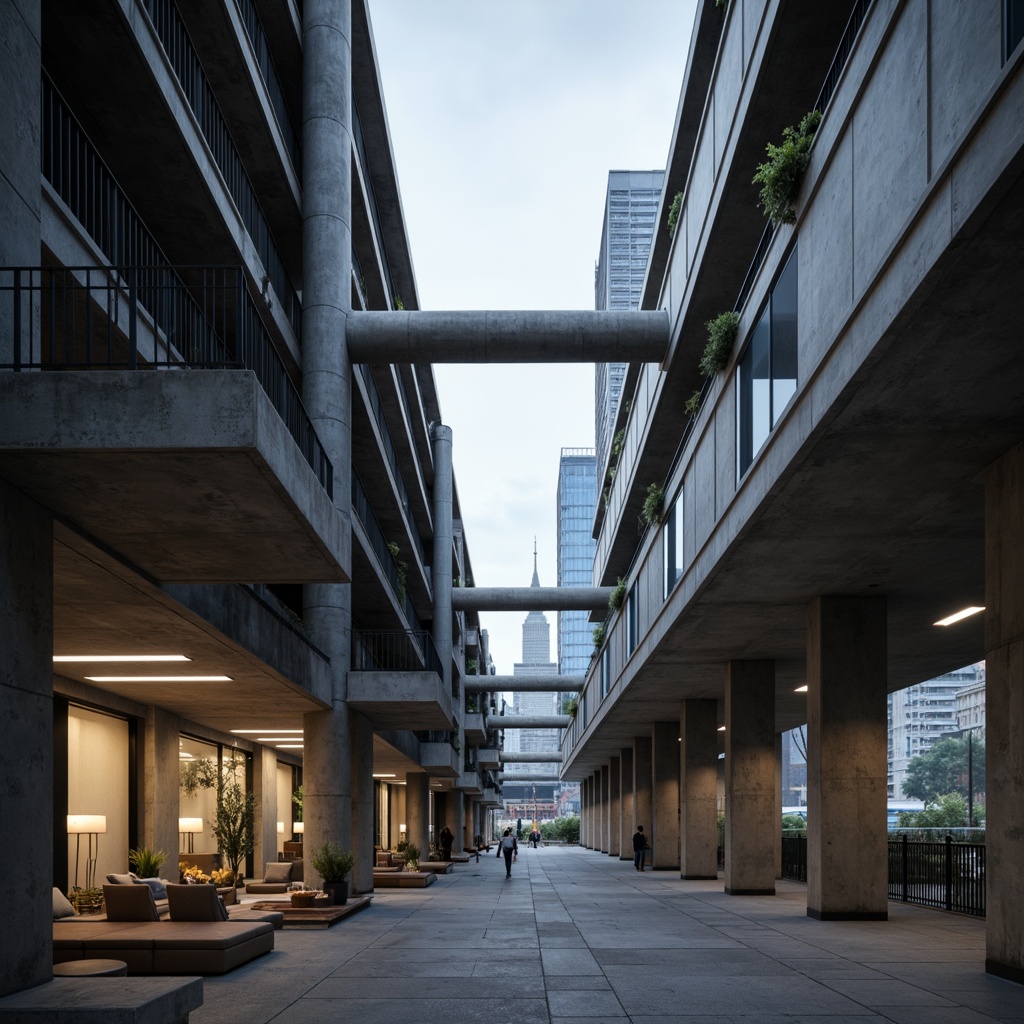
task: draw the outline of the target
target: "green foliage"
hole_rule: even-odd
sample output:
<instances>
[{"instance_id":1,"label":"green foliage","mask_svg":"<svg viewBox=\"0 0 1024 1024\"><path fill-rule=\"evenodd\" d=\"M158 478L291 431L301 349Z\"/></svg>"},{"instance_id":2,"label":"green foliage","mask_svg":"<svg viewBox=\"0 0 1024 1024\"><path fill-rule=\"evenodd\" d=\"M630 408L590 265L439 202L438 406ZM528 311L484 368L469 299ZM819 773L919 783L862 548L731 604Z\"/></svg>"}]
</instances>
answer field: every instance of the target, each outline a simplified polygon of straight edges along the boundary
<instances>
[{"instance_id":1,"label":"green foliage","mask_svg":"<svg viewBox=\"0 0 1024 1024\"><path fill-rule=\"evenodd\" d=\"M807 828L807 822L803 817L797 814L783 814L781 821L782 832L795 831L805 832Z\"/></svg>"},{"instance_id":2,"label":"green foliage","mask_svg":"<svg viewBox=\"0 0 1024 1024\"><path fill-rule=\"evenodd\" d=\"M148 847L129 850L128 859L129 863L137 875L144 878L150 878L157 877L162 865L168 858L168 854L161 850L155 851Z\"/></svg>"},{"instance_id":3,"label":"green foliage","mask_svg":"<svg viewBox=\"0 0 1024 1024\"><path fill-rule=\"evenodd\" d=\"M543 838L549 840L557 840L569 844L575 844L579 842L580 822L579 816L570 815L557 818L550 822L544 822L539 825L539 830Z\"/></svg>"},{"instance_id":4,"label":"green foliage","mask_svg":"<svg viewBox=\"0 0 1024 1024\"><path fill-rule=\"evenodd\" d=\"M730 310L706 322L708 338L699 365L700 371L706 376L710 376L724 369L727 365L730 353L738 331L739 314Z\"/></svg>"},{"instance_id":5,"label":"green foliage","mask_svg":"<svg viewBox=\"0 0 1024 1024\"><path fill-rule=\"evenodd\" d=\"M216 762L210 758L200 758L179 762L179 773L180 787L189 798L194 797L200 788L211 789L217 785L218 779Z\"/></svg>"},{"instance_id":6,"label":"green foliage","mask_svg":"<svg viewBox=\"0 0 1024 1024\"><path fill-rule=\"evenodd\" d=\"M897 824L899 828L961 828L967 826L967 800L958 793L948 793L938 797L933 801L926 801L924 810L913 812L902 812L898 815Z\"/></svg>"},{"instance_id":7,"label":"green foliage","mask_svg":"<svg viewBox=\"0 0 1024 1024\"><path fill-rule=\"evenodd\" d=\"M768 142L766 149L768 160L758 166L753 182L762 186L759 196L765 215L775 223L791 224L795 222L794 205L798 196L801 183L809 161L809 155L815 133L821 119L821 112L811 111L801 121L797 128L787 127L783 132L783 143L778 146Z\"/></svg>"},{"instance_id":8,"label":"green foliage","mask_svg":"<svg viewBox=\"0 0 1024 1024\"><path fill-rule=\"evenodd\" d=\"M399 545L393 541L389 541L388 548L394 561L397 579L397 596L400 602L405 602L406 590L408 563L398 558L400 550Z\"/></svg>"},{"instance_id":9,"label":"green foliage","mask_svg":"<svg viewBox=\"0 0 1024 1024\"><path fill-rule=\"evenodd\" d=\"M294 806L295 812L294 820L302 820L303 806L303 786L300 784L292 794L292 802Z\"/></svg>"},{"instance_id":10,"label":"green foliage","mask_svg":"<svg viewBox=\"0 0 1024 1024\"><path fill-rule=\"evenodd\" d=\"M245 793L237 781L222 781L218 788L218 798L215 818L212 830L218 849L225 858L235 877L239 877L242 861L253 852L255 841L255 802L253 793Z\"/></svg>"},{"instance_id":11,"label":"green foliage","mask_svg":"<svg viewBox=\"0 0 1024 1024\"><path fill-rule=\"evenodd\" d=\"M563 697L561 709L562 714L571 716L575 716L578 710L579 700L575 695L571 697Z\"/></svg>"},{"instance_id":12,"label":"green foliage","mask_svg":"<svg viewBox=\"0 0 1024 1024\"><path fill-rule=\"evenodd\" d=\"M927 753L913 758L909 762L903 792L909 798L935 802L941 794L959 793L966 798L968 794L968 739L948 737L936 742ZM972 747L971 770L972 782L975 793L985 793L985 742L975 740Z\"/></svg>"},{"instance_id":13,"label":"green foliage","mask_svg":"<svg viewBox=\"0 0 1024 1024\"><path fill-rule=\"evenodd\" d=\"M600 624L593 629L593 641L595 649L598 650L604 645L606 637L606 628L604 624Z\"/></svg>"},{"instance_id":14,"label":"green foliage","mask_svg":"<svg viewBox=\"0 0 1024 1024\"><path fill-rule=\"evenodd\" d=\"M626 585L623 579L619 577L616 585L613 589L609 597L608 605L611 610L615 611L619 609L624 601L626 590Z\"/></svg>"},{"instance_id":15,"label":"green foliage","mask_svg":"<svg viewBox=\"0 0 1024 1024\"><path fill-rule=\"evenodd\" d=\"M641 514L644 521L651 525L660 523L664 508L664 489L656 483L652 482L648 488L646 497L643 504Z\"/></svg>"},{"instance_id":16,"label":"green foliage","mask_svg":"<svg viewBox=\"0 0 1024 1024\"><path fill-rule=\"evenodd\" d=\"M419 846L410 841L407 841L404 848L405 860L405 869L412 871L417 871L419 867L419 860L421 853Z\"/></svg>"},{"instance_id":17,"label":"green foliage","mask_svg":"<svg viewBox=\"0 0 1024 1024\"><path fill-rule=\"evenodd\" d=\"M393 297L393 309L396 311L403 311L405 308L404 303L400 295L396 294Z\"/></svg>"},{"instance_id":18,"label":"green foliage","mask_svg":"<svg viewBox=\"0 0 1024 1024\"><path fill-rule=\"evenodd\" d=\"M621 453L623 448L625 435L625 428L621 428L614 436L611 447L611 453L617 460Z\"/></svg>"},{"instance_id":19,"label":"green foliage","mask_svg":"<svg viewBox=\"0 0 1024 1024\"><path fill-rule=\"evenodd\" d=\"M477 674L478 667L478 663L477 659L468 659L466 662L466 674L471 674L469 675Z\"/></svg>"},{"instance_id":20,"label":"green foliage","mask_svg":"<svg viewBox=\"0 0 1024 1024\"><path fill-rule=\"evenodd\" d=\"M670 207L667 219L667 228L670 238L674 237L681 209L682 196L682 192L677 192L674 196Z\"/></svg>"},{"instance_id":21,"label":"green foliage","mask_svg":"<svg viewBox=\"0 0 1024 1024\"><path fill-rule=\"evenodd\" d=\"M311 861L314 869L326 884L336 884L344 881L354 865L354 855L351 850L342 849L340 845L331 841L326 841L323 845L311 853Z\"/></svg>"},{"instance_id":22,"label":"green foliage","mask_svg":"<svg viewBox=\"0 0 1024 1024\"><path fill-rule=\"evenodd\" d=\"M689 415L694 416L699 412L701 391L696 389L687 400L684 405L684 409Z\"/></svg>"}]
</instances>

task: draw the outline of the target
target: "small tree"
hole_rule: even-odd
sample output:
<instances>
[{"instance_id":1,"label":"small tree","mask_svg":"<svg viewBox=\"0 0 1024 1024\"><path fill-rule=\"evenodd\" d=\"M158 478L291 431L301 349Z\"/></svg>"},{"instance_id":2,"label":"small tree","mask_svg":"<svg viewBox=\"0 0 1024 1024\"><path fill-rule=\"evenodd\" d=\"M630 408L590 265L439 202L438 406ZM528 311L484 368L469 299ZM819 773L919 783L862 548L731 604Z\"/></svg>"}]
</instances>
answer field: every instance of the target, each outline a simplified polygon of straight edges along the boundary
<instances>
[{"instance_id":1,"label":"small tree","mask_svg":"<svg viewBox=\"0 0 1024 1024\"><path fill-rule=\"evenodd\" d=\"M898 828L962 828L967 826L967 803L963 796L958 793L950 793L939 796L933 801L927 801L924 810L913 812L901 812L898 816Z\"/></svg>"},{"instance_id":2,"label":"small tree","mask_svg":"<svg viewBox=\"0 0 1024 1024\"><path fill-rule=\"evenodd\" d=\"M966 798L970 784L976 794L985 792L985 744L980 741L972 741L970 773L968 769L968 739L948 737L937 741L927 753L912 758L908 764L906 780L903 786L903 793L909 798L935 802L941 794L959 793Z\"/></svg>"},{"instance_id":3,"label":"small tree","mask_svg":"<svg viewBox=\"0 0 1024 1024\"><path fill-rule=\"evenodd\" d=\"M238 782L223 780L219 786L215 820L212 824L212 831L220 852L226 859L235 879L241 878L241 864L253 851L255 843L255 801L252 793L245 793Z\"/></svg>"}]
</instances>

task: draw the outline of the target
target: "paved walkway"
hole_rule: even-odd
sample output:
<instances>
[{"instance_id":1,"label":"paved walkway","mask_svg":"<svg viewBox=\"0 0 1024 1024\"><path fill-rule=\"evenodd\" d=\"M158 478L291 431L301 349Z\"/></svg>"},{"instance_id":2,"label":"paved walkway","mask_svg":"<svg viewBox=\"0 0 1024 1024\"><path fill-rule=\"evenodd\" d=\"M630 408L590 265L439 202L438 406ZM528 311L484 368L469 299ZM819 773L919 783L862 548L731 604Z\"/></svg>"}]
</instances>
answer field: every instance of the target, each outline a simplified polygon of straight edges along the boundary
<instances>
[{"instance_id":1,"label":"paved walkway","mask_svg":"<svg viewBox=\"0 0 1024 1024\"><path fill-rule=\"evenodd\" d=\"M426 890L379 890L371 907L327 931L279 931L275 952L225 977L205 979L205 1006L192 1014L192 1024L479 1024L606 1024L665 1024L816 1023L980 1024L993 1021L1024 1022L1024 987L984 974L984 925L982 921L891 903L888 923L822 923L806 917L805 887L782 881L777 897L729 897L718 882L687 882L662 872L635 873L632 864L578 848L527 850L524 845L510 881L494 855L457 868Z\"/></svg>"}]
</instances>

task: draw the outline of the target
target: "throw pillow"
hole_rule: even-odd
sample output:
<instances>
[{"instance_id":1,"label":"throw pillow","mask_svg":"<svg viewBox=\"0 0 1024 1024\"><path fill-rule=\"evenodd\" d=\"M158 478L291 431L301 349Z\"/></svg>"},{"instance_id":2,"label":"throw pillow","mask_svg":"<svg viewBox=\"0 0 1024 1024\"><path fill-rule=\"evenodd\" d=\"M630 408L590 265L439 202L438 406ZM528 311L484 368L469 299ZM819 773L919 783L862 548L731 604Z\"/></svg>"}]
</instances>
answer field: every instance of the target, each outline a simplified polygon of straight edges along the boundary
<instances>
[{"instance_id":1,"label":"throw pillow","mask_svg":"<svg viewBox=\"0 0 1024 1024\"><path fill-rule=\"evenodd\" d=\"M131 872L123 874L109 874L106 876L108 884L133 884L134 878L135 877Z\"/></svg>"},{"instance_id":2,"label":"throw pillow","mask_svg":"<svg viewBox=\"0 0 1024 1024\"><path fill-rule=\"evenodd\" d=\"M150 887L153 893L154 900L167 899L167 894L166 885L168 881L158 878L134 878L135 884L144 884Z\"/></svg>"},{"instance_id":3,"label":"throw pillow","mask_svg":"<svg viewBox=\"0 0 1024 1024\"><path fill-rule=\"evenodd\" d=\"M53 906L53 920L58 920L62 918L76 916L75 908L62 892L54 886L52 898Z\"/></svg>"},{"instance_id":4,"label":"throw pillow","mask_svg":"<svg viewBox=\"0 0 1024 1024\"><path fill-rule=\"evenodd\" d=\"M264 883L287 883L291 881L292 862L285 861L283 862L267 862L264 879Z\"/></svg>"}]
</instances>

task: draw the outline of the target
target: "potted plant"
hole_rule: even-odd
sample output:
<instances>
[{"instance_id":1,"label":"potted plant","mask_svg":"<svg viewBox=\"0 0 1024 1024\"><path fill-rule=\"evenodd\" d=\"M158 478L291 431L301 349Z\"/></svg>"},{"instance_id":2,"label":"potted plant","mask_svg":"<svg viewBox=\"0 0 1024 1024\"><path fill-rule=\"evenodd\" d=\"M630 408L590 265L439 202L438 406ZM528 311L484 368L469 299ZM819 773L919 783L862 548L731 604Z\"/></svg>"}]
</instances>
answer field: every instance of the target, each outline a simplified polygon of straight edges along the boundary
<instances>
[{"instance_id":1,"label":"potted plant","mask_svg":"<svg viewBox=\"0 0 1024 1024\"><path fill-rule=\"evenodd\" d=\"M348 897L349 884L347 878L354 864L354 856L351 850L343 850L339 844L326 840L323 845L311 853L311 862L314 869L324 882L324 889L331 898L334 905L345 905Z\"/></svg>"},{"instance_id":2,"label":"potted plant","mask_svg":"<svg viewBox=\"0 0 1024 1024\"><path fill-rule=\"evenodd\" d=\"M405 845L405 861L404 870L411 871L419 871L419 866L420 848L414 843L407 841Z\"/></svg>"},{"instance_id":3,"label":"potted plant","mask_svg":"<svg viewBox=\"0 0 1024 1024\"><path fill-rule=\"evenodd\" d=\"M223 781L219 787L215 820L212 824L212 831L220 852L224 856L237 884L242 880L241 864L252 853L255 845L255 803L253 794L243 792L241 785L236 781L229 782Z\"/></svg>"},{"instance_id":4,"label":"potted plant","mask_svg":"<svg viewBox=\"0 0 1024 1024\"><path fill-rule=\"evenodd\" d=\"M130 850L128 856L129 864L140 878L157 878L161 867L167 859L168 855L163 851L155 851L148 847L142 847L137 849Z\"/></svg>"}]
</instances>

